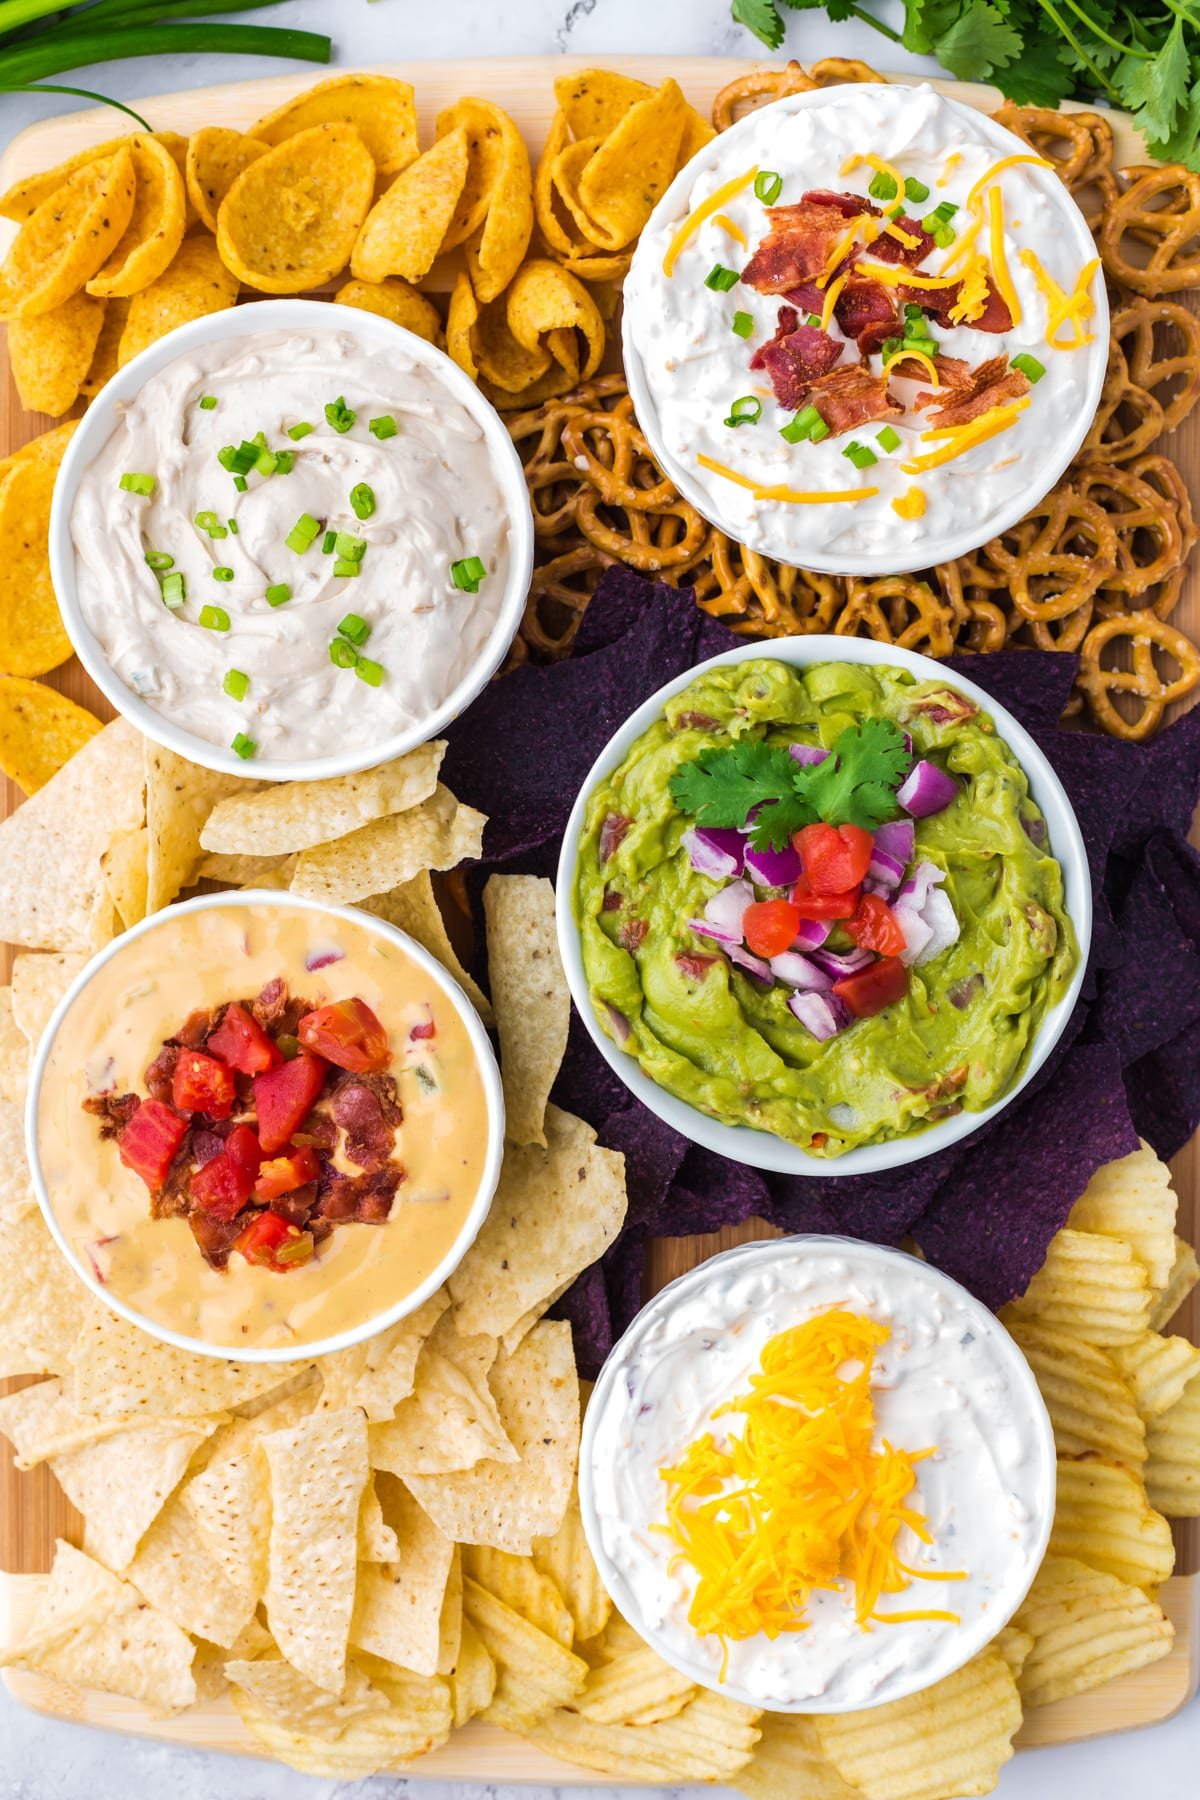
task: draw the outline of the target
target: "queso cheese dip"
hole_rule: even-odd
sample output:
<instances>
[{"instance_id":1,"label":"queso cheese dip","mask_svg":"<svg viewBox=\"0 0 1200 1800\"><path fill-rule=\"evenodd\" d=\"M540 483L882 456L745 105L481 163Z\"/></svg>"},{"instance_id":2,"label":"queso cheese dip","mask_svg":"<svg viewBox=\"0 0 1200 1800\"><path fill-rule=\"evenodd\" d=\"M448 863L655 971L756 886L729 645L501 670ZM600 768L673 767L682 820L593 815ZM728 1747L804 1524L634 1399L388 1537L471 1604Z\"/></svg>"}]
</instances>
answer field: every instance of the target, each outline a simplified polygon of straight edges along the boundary
<instances>
[{"instance_id":1,"label":"queso cheese dip","mask_svg":"<svg viewBox=\"0 0 1200 1800\"><path fill-rule=\"evenodd\" d=\"M389 1310L421 1285L452 1251L479 1195L491 1134L488 1101L475 1048L456 1004L399 942L324 912L263 903L171 910L152 928L121 944L87 981L58 1025L45 1065L36 1118L38 1162L54 1217L76 1256L114 1296L156 1324L220 1347L302 1347L345 1331ZM220 1071L232 1001L277 991L280 979L314 1019L350 1000L387 1033L373 1067L387 1073L357 1076L320 1058L327 1091L285 1147L269 1140L265 1107L254 1110L255 1077L238 1074L231 1107L208 1102L215 1116L191 1113L165 1185L135 1171L121 1147L135 1106L169 1123L181 1107L180 1075ZM320 1179L267 1206L301 1222L287 1229L306 1257L286 1267L224 1238L207 1255L176 1195L226 1165L240 1121L261 1134L265 1154L257 1191L279 1192L289 1181L268 1184L287 1154L320 1159ZM277 1069L298 1070L309 1034L298 1004L279 1020ZM219 1233L228 1211L217 1194L201 1221ZM367 1084L385 1095L386 1131ZM228 1231L266 1214L243 1212ZM373 1129L383 1142L363 1148ZM165 1055L168 1083L158 1080Z\"/></svg>"}]
</instances>

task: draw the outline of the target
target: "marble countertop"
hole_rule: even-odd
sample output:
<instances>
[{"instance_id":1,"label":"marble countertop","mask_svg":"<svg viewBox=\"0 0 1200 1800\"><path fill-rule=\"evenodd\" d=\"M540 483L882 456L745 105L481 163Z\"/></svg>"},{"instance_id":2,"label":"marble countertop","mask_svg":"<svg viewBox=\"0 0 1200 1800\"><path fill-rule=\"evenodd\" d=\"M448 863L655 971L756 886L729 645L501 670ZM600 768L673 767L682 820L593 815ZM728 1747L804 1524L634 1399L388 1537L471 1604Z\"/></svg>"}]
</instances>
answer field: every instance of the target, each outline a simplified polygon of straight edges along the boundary
<instances>
[{"instance_id":1,"label":"marble countertop","mask_svg":"<svg viewBox=\"0 0 1200 1800\"><path fill-rule=\"evenodd\" d=\"M609 55L633 52L756 56L762 46L730 21L728 0L660 0L655 8L633 0L444 0L433 7L394 0L286 0L261 21L331 31L341 65L362 68L372 63L475 54ZM519 1800L531 1790L487 1785L473 1788L394 1777L345 1784L305 1777L278 1765L157 1746L35 1716L16 1705L0 1685L0 1800L128 1800L132 1794L169 1795L172 1800L387 1800L411 1794L413 1800ZM1083 1746L1023 1754L1007 1766L997 1791L999 1800L1123 1800L1148 1778L1155 1800L1196 1800L1200 1757L1199 1700L1164 1726ZM124 99L281 71L284 66L262 59L185 56L116 64L59 78ZM785 54L808 60L824 55L860 56L891 69L934 70L935 64L897 49L857 22L834 27L823 13L789 13ZM64 96L0 95L0 148L29 123L80 104ZM622 1789L554 1790L553 1800L617 1800ZM876 0L881 17L898 18L897 0ZM692 1789L648 1795L648 1800L679 1800Z\"/></svg>"}]
</instances>

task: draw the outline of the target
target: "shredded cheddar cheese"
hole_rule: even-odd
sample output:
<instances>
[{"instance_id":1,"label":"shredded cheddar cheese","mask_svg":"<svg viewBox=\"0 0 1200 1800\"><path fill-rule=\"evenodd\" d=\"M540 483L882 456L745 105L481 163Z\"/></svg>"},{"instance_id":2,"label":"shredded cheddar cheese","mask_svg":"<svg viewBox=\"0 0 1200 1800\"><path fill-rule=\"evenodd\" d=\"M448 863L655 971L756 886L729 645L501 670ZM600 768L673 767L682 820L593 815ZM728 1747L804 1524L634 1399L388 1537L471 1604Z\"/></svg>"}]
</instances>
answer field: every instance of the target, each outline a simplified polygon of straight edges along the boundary
<instances>
[{"instance_id":1,"label":"shredded cheddar cheese","mask_svg":"<svg viewBox=\"0 0 1200 1800\"><path fill-rule=\"evenodd\" d=\"M896 239L903 247L911 249L919 246L920 239L907 232L894 221L889 221L884 227L883 234Z\"/></svg>"},{"instance_id":2,"label":"shredded cheddar cheese","mask_svg":"<svg viewBox=\"0 0 1200 1800\"><path fill-rule=\"evenodd\" d=\"M824 302L820 319L820 327L823 331L827 331L832 319L837 300L846 284L848 276L840 276L834 280L825 292Z\"/></svg>"},{"instance_id":3,"label":"shredded cheddar cheese","mask_svg":"<svg viewBox=\"0 0 1200 1800\"><path fill-rule=\"evenodd\" d=\"M890 504L898 516L906 520L917 520L924 516L927 504L925 493L919 487L911 487L904 495L894 498ZM900 1564L905 1573L914 1573Z\"/></svg>"},{"instance_id":4,"label":"shredded cheddar cheese","mask_svg":"<svg viewBox=\"0 0 1200 1800\"><path fill-rule=\"evenodd\" d=\"M799 504L816 504L858 501L878 494L878 487L865 487L848 491L822 491L810 492L794 490L782 485L764 485L728 467L700 452L696 458L700 466L751 492L756 499Z\"/></svg>"},{"instance_id":5,"label":"shredded cheddar cheese","mask_svg":"<svg viewBox=\"0 0 1200 1800\"><path fill-rule=\"evenodd\" d=\"M1004 220L1002 195L999 188L993 187L987 193L989 228L989 246L993 276L996 286L1010 313L1013 326L1019 326L1022 321L1022 309L1009 271L1004 241Z\"/></svg>"},{"instance_id":6,"label":"shredded cheddar cheese","mask_svg":"<svg viewBox=\"0 0 1200 1800\"><path fill-rule=\"evenodd\" d=\"M815 285L823 287L836 272L848 251L858 241L865 247L873 242L883 228L883 221L864 214L853 221L846 232L840 236L827 256L821 272L814 278Z\"/></svg>"},{"instance_id":7,"label":"shredded cheddar cheese","mask_svg":"<svg viewBox=\"0 0 1200 1800\"><path fill-rule=\"evenodd\" d=\"M909 287L927 290L945 289L957 285L957 277L935 276L921 276L904 265L865 263L859 265L859 273L888 285Z\"/></svg>"},{"instance_id":8,"label":"shredded cheddar cheese","mask_svg":"<svg viewBox=\"0 0 1200 1800\"><path fill-rule=\"evenodd\" d=\"M739 226L724 213L714 214L714 222L742 247L746 248L748 244L746 235Z\"/></svg>"},{"instance_id":9,"label":"shredded cheddar cheese","mask_svg":"<svg viewBox=\"0 0 1200 1800\"><path fill-rule=\"evenodd\" d=\"M977 214L960 233L953 247L940 266L939 274L944 275L959 262L975 254L974 246L983 224L982 214Z\"/></svg>"},{"instance_id":10,"label":"shredded cheddar cheese","mask_svg":"<svg viewBox=\"0 0 1200 1800\"><path fill-rule=\"evenodd\" d=\"M806 1610L813 1590L849 1586L857 1625L931 1618L960 1622L956 1613L917 1610L894 1614L879 1610L885 1597L907 1591L913 1575L897 1556L897 1540L906 1526L922 1544L933 1543L925 1518L912 1504L917 1464L933 1451L896 1448L885 1439L878 1445L871 1382L876 1349L890 1337L888 1327L849 1311L836 1308L769 1339L747 1391L715 1411L712 1419L739 1415L743 1423L720 1443L711 1430L696 1438L676 1465L659 1470L668 1489L666 1534L677 1550L674 1562L688 1565L698 1578L687 1618L699 1633L718 1637L724 1646L763 1633L770 1639L808 1628ZM947 1571L944 1579L965 1579L965 1571Z\"/></svg>"},{"instance_id":11,"label":"shredded cheddar cheese","mask_svg":"<svg viewBox=\"0 0 1200 1800\"><path fill-rule=\"evenodd\" d=\"M937 177L936 184L940 189L949 184L962 160L962 152L956 151L948 155L941 174Z\"/></svg>"},{"instance_id":12,"label":"shredded cheddar cheese","mask_svg":"<svg viewBox=\"0 0 1200 1800\"><path fill-rule=\"evenodd\" d=\"M1028 248L1020 251L1021 262L1031 270L1047 304L1046 342L1055 350L1072 350L1094 341L1094 334L1085 333L1084 325L1094 312L1094 305L1088 291L1099 264L1098 258L1088 262L1080 272L1071 294L1067 294L1045 268L1033 250ZM1067 340L1059 335L1063 327L1070 324L1073 336Z\"/></svg>"},{"instance_id":13,"label":"shredded cheddar cheese","mask_svg":"<svg viewBox=\"0 0 1200 1800\"><path fill-rule=\"evenodd\" d=\"M940 377L933 359L924 352L910 348L902 348L884 362L883 371L885 375L897 364L913 361L922 364L927 372L931 384L935 389L941 386Z\"/></svg>"},{"instance_id":14,"label":"shredded cheddar cheese","mask_svg":"<svg viewBox=\"0 0 1200 1800\"><path fill-rule=\"evenodd\" d=\"M679 255L688 241L706 220L719 212L726 204L755 180L759 172L757 164L741 176L733 178L718 188L688 216L676 232L664 255L662 268L665 276L670 278Z\"/></svg>"},{"instance_id":15,"label":"shredded cheddar cheese","mask_svg":"<svg viewBox=\"0 0 1200 1800\"><path fill-rule=\"evenodd\" d=\"M977 179L968 194L966 204L970 209L975 206L984 188L1008 168L1023 164L1030 164L1050 169L1054 165L1046 159L1033 153L1011 155L1000 160Z\"/></svg>"},{"instance_id":16,"label":"shredded cheddar cheese","mask_svg":"<svg viewBox=\"0 0 1200 1800\"><path fill-rule=\"evenodd\" d=\"M924 441L944 440L939 447L901 464L904 474L917 475L943 465L1011 427L1018 416L1029 404L1028 396L1007 405L991 409L966 425L932 430L921 434Z\"/></svg>"}]
</instances>

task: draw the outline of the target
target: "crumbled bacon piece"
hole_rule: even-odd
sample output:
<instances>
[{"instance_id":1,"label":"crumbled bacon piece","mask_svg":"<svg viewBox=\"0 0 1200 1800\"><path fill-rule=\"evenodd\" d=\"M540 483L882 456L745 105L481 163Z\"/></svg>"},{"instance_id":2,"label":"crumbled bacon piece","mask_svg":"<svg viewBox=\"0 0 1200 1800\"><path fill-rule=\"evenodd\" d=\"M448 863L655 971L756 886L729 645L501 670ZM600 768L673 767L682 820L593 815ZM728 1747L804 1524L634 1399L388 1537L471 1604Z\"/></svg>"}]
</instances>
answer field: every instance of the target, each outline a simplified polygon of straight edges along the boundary
<instances>
[{"instance_id":1,"label":"crumbled bacon piece","mask_svg":"<svg viewBox=\"0 0 1200 1800\"><path fill-rule=\"evenodd\" d=\"M345 1155L358 1167L373 1173L385 1164L393 1151L396 1130L402 1122L403 1114L398 1102L396 1084L392 1076L375 1074L355 1074L339 1082L330 1099L330 1112L334 1121L346 1134Z\"/></svg>"},{"instance_id":2,"label":"crumbled bacon piece","mask_svg":"<svg viewBox=\"0 0 1200 1800\"><path fill-rule=\"evenodd\" d=\"M208 1009L198 1009L189 1014L180 1030L173 1039L168 1041L180 1047L189 1048L199 1048L213 1029L216 1021L216 1014Z\"/></svg>"},{"instance_id":3,"label":"crumbled bacon piece","mask_svg":"<svg viewBox=\"0 0 1200 1800\"><path fill-rule=\"evenodd\" d=\"M1002 354L989 360L938 391L926 391L917 396L917 407L935 406L936 410L929 414L929 423L936 428L955 427L969 423L994 407L1027 393L1031 384L1021 371L1009 367L1007 356Z\"/></svg>"},{"instance_id":4,"label":"crumbled bacon piece","mask_svg":"<svg viewBox=\"0 0 1200 1800\"><path fill-rule=\"evenodd\" d=\"M330 1164L325 1164L318 1186L317 1213L323 1219L339 1222L350 1221L369 1223L383 1223L389 1215L396 1192L406 1173L393 1163L380 1170L357 1176L347 1176Z\"/></svg>"},{"instance_id":5,"label":"crumbled bacon piece","mask_svg":"<svg viewBox=\"0 0 1200 1800\"><path fill-rule=\"evenodd\" d=\"M783 294L809 281L823 270L833 249L846 234L847 220L861 212L875 210L865 203L857 204L847 213L845 203L858 198L821 192L791 205L768 209L769 231L742 272L742 281L767 294Z\"/></svg>"},{"instance_id":6,"label":"crumbled bacon piece","mask_svg":"<svg viewBox=\"0 0 1200 1800\"><path fill-rule=\"evenodd\" d=\"M232 1246L246 1222L247 1215L243 1212L231 1219L217 1219L200 1208L188 1212L188 1221L194 1237L205 1259L211 1267L220 1270L226 1267Z\"/></svg>"},{"instance_id":7,"label":"crumbled bacon piece","mask_svg":"<svg viewBox=\"0 0 1200 1800\"><path fill-rule=\"evenodd\" d=\"M884 231L868 247L866 253L874 260L891 265L904 264L915 269L921 264L933 249L935 241L932 235L924 230L918 221L902 214L892 222L900 231L917 240L915 244L906 245L899 238Z\"/></svg>"},{"instance_id":8,"label":"crumbled bacon piece","mask_svg":"<svg viewBox=\"0 0 1200 1800\"><path fill-rule=\"evenodd\" d=\"M819 317L822 313L825 299L824 289L811 282L804 282L789 290L782 296L784 300L800 308L808 314L815 314Z\"/></svg>"},{"instance_id":9,"label":"crumbled bacon piece","mask_svg":"<svg viewBox=\"0 0 1200 1800\"><path fill-rule=\"evenodd\" d=\"M844 347L819 328L800 324L797 312L792 306L780 307L775 336L756 351L750 362L751 370L766 370L776 398L782 407L793 410L801 406L813 380L828 372L841 357Z\"/></svg>"},{"instance_id":10,"label":"crumbled bacon piece","mask_svg":"<svg viewBox=\"0 0 1200 1800\"><path fill-rule=\"evenodd\" d=\"M875 375L862 363L834 370L811 385L807 398L816 408L834 436L873 422L887 420L901 416L904 410L888 391L884 377Z\"/></svg>"},{"instance_id":11,"label":"crumbled bacon piece","mask_svg":"<svg viewBox=\"0 0 1200 1800\"><path fill-rule=\"evenodd\" d=\"M110 1140L116 1137L137 1110L140 1102L136 1094L128 1093L123 1095L105 1094L87 1096L82 1103L84 1110L101 1120L99 1134L102 1140Z\"/></svg>"},{"instance_id":12,"label":"crumbled bacon piece","mask_svg":"<svg viewBox=\"0 0 1200 1800\"><path fill-rule=\"evenodd\" d=\"M847 337L855 340L862 355L870 355L877 351L887 337L899 334L902 328L892 293L879 282L851 276L835 302L834 312L838 325Z\"/></svg>"},{"instance_id":13,"label":"crumbled bacon piece","mask_svg":"<svg viewBox=\"0 0 1200 1800\"><path fill-rule=\"evenodd\" d=\"M950 326L960 322L965 328L995 334L1006 332L1012 328L1012 317L1007 305L993 284L989 284L987 297L983 310L977 318L954 321L950 314L961 301L962 281L956 281L950 287L935 289L920 288L901 284L896 290L901 302L918 305L943 325Z\"/></svg>"},{"instance_id":14,"label":"crumbled bacon piece","mask_svg":"<svg viewBox=\"0 0 1200 1800\"><path fill-rule=\"evenodd\" d=\"M847 192L835 192L831 190L816 189L806 191L801 197L801 203L813 204L836 208L845 221L864 215L880 217L880 210L867 197ZM780 212L788 209L773 209Z\"/></svg>"},{"instance_id":15,"label":"crumbled bacon piece","mask_svg":"<svg viewBox=\"0 0 1200 1800\"><path fill-rule=\"evenodd\" d=\"M178 1054L178 1045L168 1042L145 1070L144 1076L149 1096L166 1104L171 1104L174 1069Z\"/></svg>"}]
</instances>

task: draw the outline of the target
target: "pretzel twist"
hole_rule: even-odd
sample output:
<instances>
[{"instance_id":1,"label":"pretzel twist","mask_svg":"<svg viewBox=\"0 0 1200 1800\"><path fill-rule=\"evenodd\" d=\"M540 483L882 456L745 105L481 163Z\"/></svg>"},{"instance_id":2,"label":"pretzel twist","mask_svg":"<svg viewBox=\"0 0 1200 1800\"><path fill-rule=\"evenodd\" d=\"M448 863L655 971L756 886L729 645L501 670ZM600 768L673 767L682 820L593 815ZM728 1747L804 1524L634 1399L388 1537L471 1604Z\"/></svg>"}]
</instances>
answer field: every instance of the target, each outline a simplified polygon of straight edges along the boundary
<instances>
[{"instance_id":1,"label":"pretzel twist","mask_svg":"<svg viewBox=\"0 0 1200 1800\"><path fill-rule=\"evenodd\" d=\"M1200 175L1174 164L1134 168L1123 172L1129 184L1106 209L1096 239L1107 271L1117 283L1151 299L1200 286ZM1138 250L1138 261L1131 260L1131 248Z\"/></svg>"}]
</instances>

